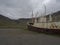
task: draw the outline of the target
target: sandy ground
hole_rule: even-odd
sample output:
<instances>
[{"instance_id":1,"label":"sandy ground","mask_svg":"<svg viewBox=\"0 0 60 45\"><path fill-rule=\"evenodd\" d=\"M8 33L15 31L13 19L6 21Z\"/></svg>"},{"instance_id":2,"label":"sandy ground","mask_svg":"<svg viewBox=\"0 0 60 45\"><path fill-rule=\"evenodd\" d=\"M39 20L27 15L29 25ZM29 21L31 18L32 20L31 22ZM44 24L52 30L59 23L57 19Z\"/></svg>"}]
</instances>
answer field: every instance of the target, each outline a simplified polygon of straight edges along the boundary
<instances>
[{"instance_id":1,"label":"sandy ground","mask_svg":"<svg viewBox=\"0 0 60 45\"><path fill-rule=\"evenodd\" d=\"M20 29L0 29L0 45L60 45L60 37L53 36L44 34L37 33L39 34L36 33L35 35L35 33L30 31L26 32L25 32Z\"/></svg>"}]
</instances>

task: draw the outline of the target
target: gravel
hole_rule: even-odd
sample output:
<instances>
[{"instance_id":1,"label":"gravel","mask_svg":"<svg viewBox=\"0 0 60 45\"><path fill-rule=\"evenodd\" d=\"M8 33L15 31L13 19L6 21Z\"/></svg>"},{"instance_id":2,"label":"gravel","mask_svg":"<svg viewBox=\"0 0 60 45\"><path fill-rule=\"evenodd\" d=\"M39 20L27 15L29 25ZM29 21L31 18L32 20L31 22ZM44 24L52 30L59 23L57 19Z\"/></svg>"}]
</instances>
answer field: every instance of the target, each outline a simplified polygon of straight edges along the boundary
<instances>
[{"instance_id":1,"label":"gravel","mask_svg":"<svg viewBox=\"0 0 60 45\"><path fill-rule=\"evenodd\" d=\"M34 34L36 33L30 31L26 32L21 30L23 29L0 29L0 45L60 45L60 37L53 36L39 33ZM21 34L21 32L22 32L22 33Z\"/></svg>"}]
</instances>

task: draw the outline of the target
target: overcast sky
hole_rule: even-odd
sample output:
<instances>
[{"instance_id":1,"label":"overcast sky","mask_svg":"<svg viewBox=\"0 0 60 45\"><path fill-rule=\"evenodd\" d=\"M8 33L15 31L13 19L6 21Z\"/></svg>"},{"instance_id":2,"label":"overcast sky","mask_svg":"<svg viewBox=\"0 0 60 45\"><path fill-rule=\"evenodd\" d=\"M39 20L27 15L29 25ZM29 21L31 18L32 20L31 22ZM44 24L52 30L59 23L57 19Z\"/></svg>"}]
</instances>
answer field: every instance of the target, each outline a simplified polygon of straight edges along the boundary
<instances>
[{"instance_id":1,"label":"overcast sky","mask_svg":"<svg viewBox=\"0 0 60 45\"><path fill-rule=\"evenodd\" d=\"M34 15L38 10L40 16L42 12L43 14L44 12L44 5L46 5L47 14L55 11L59 11L60 9L60 0L0 0L0 14L4 14L3 15L8 17L12 19L26 18L32 17L31 16L32 9L34 11Z\"/></svg>"}]
</instances>

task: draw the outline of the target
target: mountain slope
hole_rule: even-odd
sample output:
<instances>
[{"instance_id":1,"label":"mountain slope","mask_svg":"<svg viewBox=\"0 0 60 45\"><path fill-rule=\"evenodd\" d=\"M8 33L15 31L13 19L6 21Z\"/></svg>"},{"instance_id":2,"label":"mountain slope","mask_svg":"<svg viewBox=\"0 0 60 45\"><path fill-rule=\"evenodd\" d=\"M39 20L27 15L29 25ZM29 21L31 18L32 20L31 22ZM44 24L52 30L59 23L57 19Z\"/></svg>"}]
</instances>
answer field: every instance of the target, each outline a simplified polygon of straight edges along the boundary
<instances>
[{"instance_id":1,"label":"mountain slope","mask_svg":"<svg viewBox=\"0 0 60 45\"><path fill-rule=\"evenodd\" d=\"M49 15L53 16L52 17L52 21L55 22L56 22L60 21L60 11L56 11L58 12L55 12L51 14L48 15L45 17L49 18Z\"/></svg>"},{"instance_id":2,"label":"mountain slope","mask_svg":"<svg viewBox=\"0 0 60 45\"><path fill-rule=\"evenodd\" d=\"M0 29L1 27L4 28L6 27L11 28L20 28L25 29L27 24L27 22L31 21L30 17L29 19L27 18L23 18L16 20L12 20L7 17L3 16L0 14Z\"/></svg>"}]
</instances>

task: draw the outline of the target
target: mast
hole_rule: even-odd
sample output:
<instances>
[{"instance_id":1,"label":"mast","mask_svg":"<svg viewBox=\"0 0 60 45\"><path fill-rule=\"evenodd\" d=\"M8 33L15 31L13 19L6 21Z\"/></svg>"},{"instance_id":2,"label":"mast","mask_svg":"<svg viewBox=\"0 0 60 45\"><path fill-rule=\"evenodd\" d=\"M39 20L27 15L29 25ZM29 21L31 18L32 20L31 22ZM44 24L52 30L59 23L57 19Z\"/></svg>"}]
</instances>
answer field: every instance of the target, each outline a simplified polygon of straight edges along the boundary
<instances>
[{"instance_id":1,"label":"mast","mask_svg":"<svg viewBox=\"0 0 60 45\"><path fill-rule=\"evenodd\" d=\"M49 18L50 18L49 21L52 22L52 18L50 13Z\"/></svg>"},{"instance_id":2,"label":"mast","mask_svg":"<svg viewBox=\"0 0 60 45\"><path fill-rule=\"evenodd\" d=\"M46 14L46 5L44 5L45 11L45 16Z\"/></svg>"},{"instance_id":3,"label":"mast","mask_svg":"<svg viewBox=\"0 0 60 45\"><path fill-rule=\"evenodd\" d=\"M38 11L35 16L35 23L37 23L37 19Z\"/></svg>"},{"instance_id":4,"label":"mast","mask_svg":"<svg viewBox=\"0 0 60 45\"><path fill-rule=\"evenodd\" d=\"M46 22L45 27L48 28L48 26L46 14L46 5L44 5L45 13L45 24Z\"/></svg>"},{"instance_id":5,"label":"mast","mask_svg":"<svg viewBox=\"0 0 60 45\"><path fill-rule=\"evenodd\" d=\"M49 16L49 21L52 22L53 20L52 21L52 16L53 12L51 10L51 14ZM53 9L52 8L52 10L53 10Z\"/></svg>"},{"instance_id":6,"label":"mast","mask_svg":"<svg viewBox=\"0 0 60 45\"><path fill-rule=\"evenodd\" d=\"M33 12L32 10L32 23L34 23Z\"/></svg>"},{"instance_id":7,"label":"mast","mask_svg":"<svg viewBox=\"0 0 60 45\"><path fill-rule=\"evenodd\" d=\"M44 5L44 9L45 9L44 15L46 16L46 5ZM46 20L45 18L45 22L47 22L47 18L45 16Z\"/></svg>"}]
</instances>

